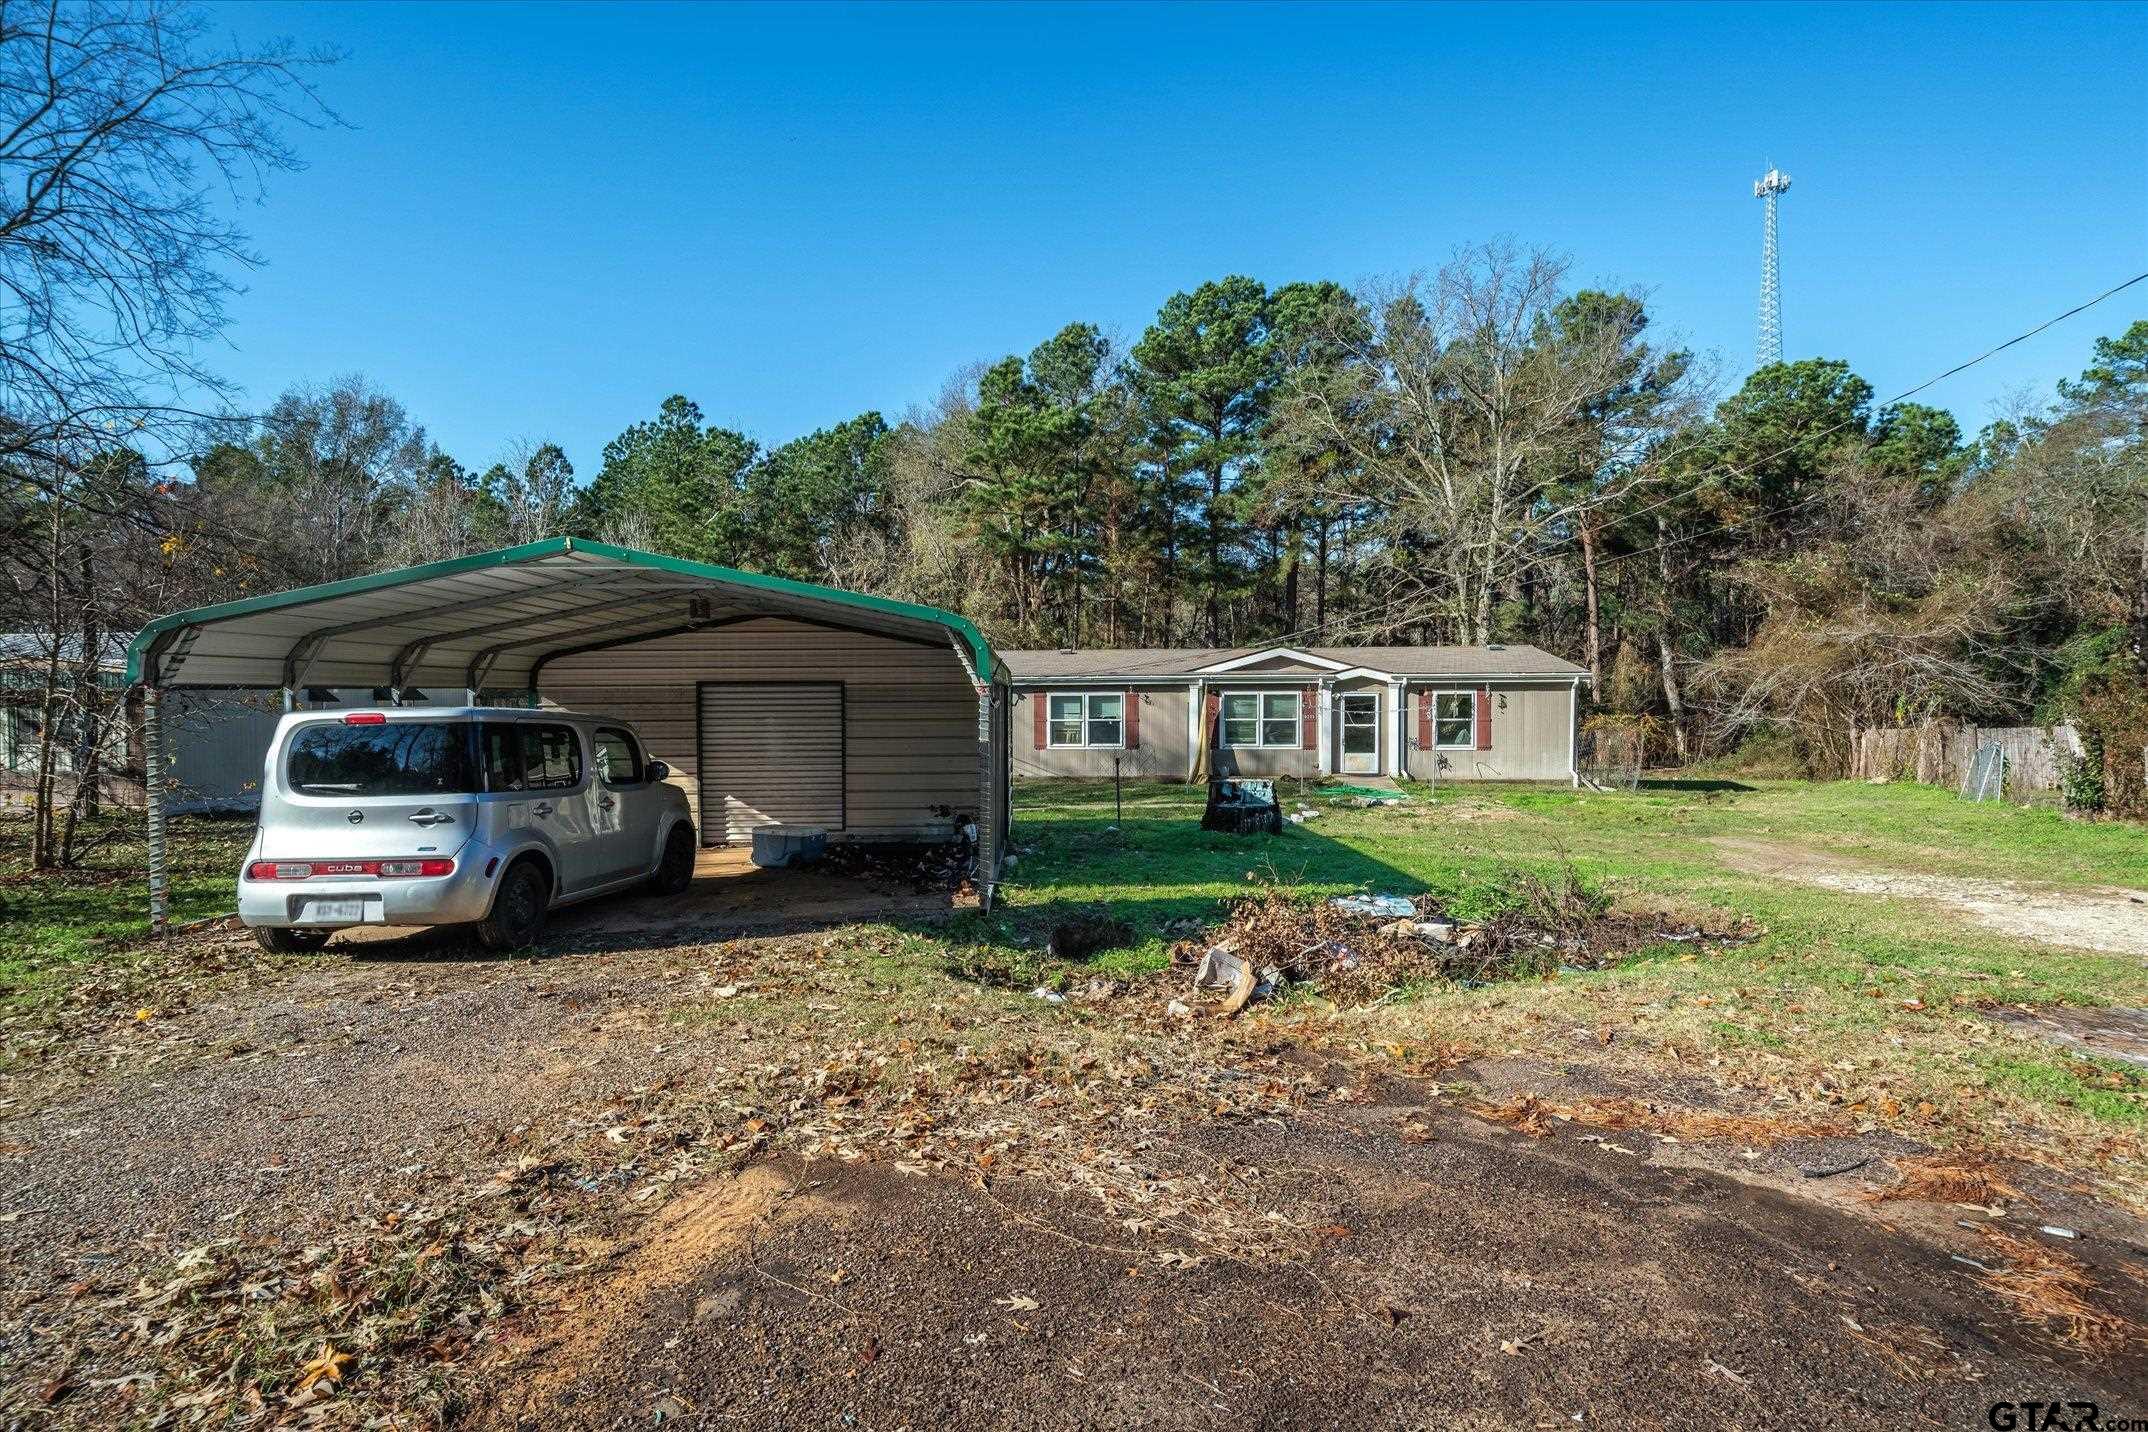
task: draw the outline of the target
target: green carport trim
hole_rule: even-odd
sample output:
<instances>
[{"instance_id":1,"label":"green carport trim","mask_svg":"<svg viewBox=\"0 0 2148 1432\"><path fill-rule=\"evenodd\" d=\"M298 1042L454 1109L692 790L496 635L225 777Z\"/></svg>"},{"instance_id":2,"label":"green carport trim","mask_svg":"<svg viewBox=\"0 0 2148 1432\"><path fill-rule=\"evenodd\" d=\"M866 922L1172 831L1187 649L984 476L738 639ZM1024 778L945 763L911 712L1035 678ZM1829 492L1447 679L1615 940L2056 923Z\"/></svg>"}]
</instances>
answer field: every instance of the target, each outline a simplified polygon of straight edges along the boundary
<instances>
[{"instance_id":1,"label":"green carport trim","mask_svg":"<svg viewBox=\"0 0 2148 1432\"><path fill-rule=\"evenodd\" d=\"M970 651L980 679L989 682L994 673L992 651L975 625L961 615L929 606L650 553L572 537L557 538L169 614L145 624L128 648L127 678L130 683L142 681L150 652L171 634L189 627L264 611L295 607L433 578L514 565L578 551L635 566L939 624L954 633Z\"/></svg>"}]
</instances>

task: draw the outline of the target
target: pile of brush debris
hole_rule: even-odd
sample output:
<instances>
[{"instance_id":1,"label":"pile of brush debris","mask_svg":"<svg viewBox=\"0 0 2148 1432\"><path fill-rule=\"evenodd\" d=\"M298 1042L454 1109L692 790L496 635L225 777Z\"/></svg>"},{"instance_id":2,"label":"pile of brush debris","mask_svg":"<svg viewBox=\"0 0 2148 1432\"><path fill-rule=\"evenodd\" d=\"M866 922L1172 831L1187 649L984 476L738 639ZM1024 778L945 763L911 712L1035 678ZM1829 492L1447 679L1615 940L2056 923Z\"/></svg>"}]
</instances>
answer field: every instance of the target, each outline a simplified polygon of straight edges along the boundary
<instances>
[{"instance_id":1,"label":"pile of brush debris","mask_svg":"<svg viewBox=\"0 0 2148 1432\"><path fill-rule=\"evenodd\" d=\"M1272 997L1294 984L1309 985L1336 1002L1370 1001L1412 984L1443 980L1474 987L1497 980L1541 977L1558 971L1598 969L1647 944L1664 940L1700 940L1733 945L1758 937L1759 929L1742 923L1735 931L1714 932L1666 925L1655 917L1614 915L1600 908L1547 911L1548 919L1510 913L1474 922L1455 919L1432 896L1360 895L1313 901L1273 887L1239 902L1224 923L1204 939L1181 940L1172 947L1173 966L1190 971L1195 989L1223 994L1222 1013L1233 1014L1255 999Z\"/></svg>"},{"instance_id":2,"label":"pile of brush debris","mask_svg":"<svg viewBox=\"0 0 2148 1432\"><path fill-rule=\"evenodd\" d=\"M976 864L975 825L960 826L961 838L945 843L928 844L848 842L830 844L814 868L830 873L908 886L915 895L947 890L958 896L973 893Z\"/></svg>"}]
</instances>

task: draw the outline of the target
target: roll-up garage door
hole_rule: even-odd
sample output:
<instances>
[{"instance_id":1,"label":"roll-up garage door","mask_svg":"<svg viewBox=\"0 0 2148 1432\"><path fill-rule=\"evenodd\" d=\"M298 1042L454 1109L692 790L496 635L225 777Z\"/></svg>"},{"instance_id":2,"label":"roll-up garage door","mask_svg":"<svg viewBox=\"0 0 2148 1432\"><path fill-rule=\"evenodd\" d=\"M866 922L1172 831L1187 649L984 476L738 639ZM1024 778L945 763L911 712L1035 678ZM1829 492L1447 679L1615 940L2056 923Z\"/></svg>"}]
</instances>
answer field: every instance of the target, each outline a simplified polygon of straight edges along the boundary
<instances>
[{"instance_id":1,"label":"roll-up garage door","mask_svg":"<svg viewBox=\"0 0 2148 1432\"><path fill-rule=\"evenodd\" d=\"M707 684L700 688L699 737L701 827L705 844L749 842L753 828L770 824L817 826L834 832L844 826L843 691L841 683Z\"/></svg>"}]
</instances>

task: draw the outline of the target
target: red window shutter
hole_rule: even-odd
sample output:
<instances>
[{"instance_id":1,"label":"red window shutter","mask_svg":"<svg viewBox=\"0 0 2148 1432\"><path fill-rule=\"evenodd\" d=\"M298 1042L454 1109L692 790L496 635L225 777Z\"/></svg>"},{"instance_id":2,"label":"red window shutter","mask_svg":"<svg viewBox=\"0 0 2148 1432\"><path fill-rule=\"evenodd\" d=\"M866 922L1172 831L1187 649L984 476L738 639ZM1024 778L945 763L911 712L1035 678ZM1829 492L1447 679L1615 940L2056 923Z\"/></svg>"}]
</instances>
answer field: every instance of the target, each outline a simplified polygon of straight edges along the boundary
<instances>
[{"instance_id":1,"label":"red window shutter","mask_svg":"<svg viewBox=\"0 0 2148 1432\"><path fill-rule=\"evenodd\" d=\"M1124 694L1123 746L1126 750L1139 749L1139 729L1140 697L1138 692L1128 688Z\"/></svg>"},{"instance_id":2,"label":"red window shutter","mask_svg":"<svg viewBox=\"0 0 2148 1432\"><path fill-rule=\"evenodd\" d=\"M1435 744L1433 727L1434 695L1428 691L1420 691L1417 698L1417 745L1420 750L1432 750Z\"/></svg>"},{"instance_id":3,"label":"red window shutter","mask_svg":"<svg viewBox=\"0 0 2148 1432\"><path fill-rule=\"evenodd\" d=\"M1309 751L1318 749L1318 687L1310 686L1303 689L1301 717L1302 733L1301 749Z\"/></svg>"},{"instance_id":4,"label":"red window shutter","mask_svg":"<svg viewBox=\"0 0 2148 1432\"><path fill-rule=\"evenodd\" d=\"M1034 706L1034 745L1037 750L1044 750L1048 747L1047 714L1048 697L1045 692L1031 692L1029 698Z\"/></svg>"},{"instance_id":5,"label":"red window shutter","mask_svg":"<svg viewBox=\"0 0 2148 1432\"><path fill-rule=\"evenodd\" d=\"M1489 690L1485 687L1478 687L1475 694L1476 714L1476 751L1489 751L1492 747L1492 708Z\"/></svg>"}]
</instances>

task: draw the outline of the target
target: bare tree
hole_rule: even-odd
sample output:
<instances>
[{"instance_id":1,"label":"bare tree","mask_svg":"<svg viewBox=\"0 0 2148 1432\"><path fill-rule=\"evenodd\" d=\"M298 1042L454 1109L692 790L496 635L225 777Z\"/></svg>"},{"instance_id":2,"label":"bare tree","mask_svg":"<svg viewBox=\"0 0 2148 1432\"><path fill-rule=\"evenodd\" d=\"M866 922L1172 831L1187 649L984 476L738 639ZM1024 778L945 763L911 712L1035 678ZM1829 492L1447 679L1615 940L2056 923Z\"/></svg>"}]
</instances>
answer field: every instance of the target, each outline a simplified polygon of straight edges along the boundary
<instances>
[{"instance_id":1,"label":"bare tree","mask_svg":"<svg viewBox=\"0 0 2148 1432\"><path fill-rule=\"evenodd\" d=\"M1308 471L1309 499L1376 514L1385 631L1427 626L1479 644L1493 640L1494 596L1647 477L1642 455L1689 408L1690 381L1673 374L1646 422L1627 412L1614 432L1612 412L1637 370L1657 363L1630 324L1562 324L1566 264L1551 254L1495 243L1462 252L1429 282L1418 278L1373 287L1359 297L1370 326L1335 336L1350 361L1312 369L1283 395L1281 420L1303 444L1335 451L1343 460ZM1576 482L1577 462L1590 480Z\"/></svg>"},{"instance_id":2,"label":"bare tree","mask_svg":"<svg viewBox=\"0 0 2148 1432\"><path fill-rule=\"evenodd\" d=\"M1790 557L1742 562L1731 576L1767 613L1749 644L1723 649L1697 668L1698 687L1716 701L1716 721L1726 735L1763 721L1792 726L1816 774L1844 771L1857 729L1963 713L2007 713L2018 709L2024 687L2020 629L2038 601L2005 554L2013 541L1982 507L1958 501L1937 509L1912 484L1876 477L1853 455L1838 462L1819 534Z\"/></svg>"},{"instance_id":3,"label":"bare tree","mask_svg":"<svg viewBox=\"0 0 2148 1432\"><path fill-rule=\"evenodd\" d=\"M223 200L255 196L269 173L297 165L278 133L284 122L314 125L335 119L310 86L310 73L336 57L327 51L300 52L286 42L233 52L209 44L207 14L160 0L125 3L0 0L0 456L29 484L50 487L51 477L122 441L159 463L188 450L203 412L228 398L228 386L196 360L197 345L224 327L226 299L238 288L233 273L259 263L240 230L223 216Z\"/></svg>"},{"instance_id":4,"label":"bare tree","mask_svg":"<svg viewBox=\"0 0 2148 1432\"><path fill-rule=\"evenodd\" d=\"M262 434L256 446L274 483L268 496L275 507L279 526L304 540L285 544L298 568L289 574L300 583L334 580L372 569L382 559L390 513L425 486L431 452L424 429L413 425L401 403L357 374L343 376L326 388L296 387L279 397L262 420Z\"/></svg>"},{"instance_id":5,"label":"bare tree","mask_svg":"<svg viewBox=\"0 0 2148 1432\"><path fill-rule=\"evenodd\" d=\"M553 442L534 443L526 439L515 443L509 453L501 499L506 509L507 539L516 545L544 540L564 532L573 494L574 469L561 448Z\"/></svg>"}]
</instances>

